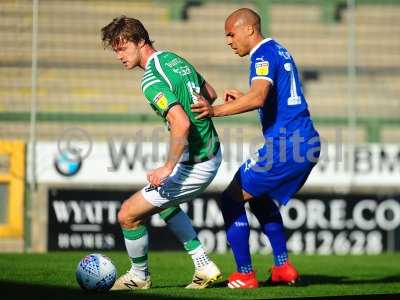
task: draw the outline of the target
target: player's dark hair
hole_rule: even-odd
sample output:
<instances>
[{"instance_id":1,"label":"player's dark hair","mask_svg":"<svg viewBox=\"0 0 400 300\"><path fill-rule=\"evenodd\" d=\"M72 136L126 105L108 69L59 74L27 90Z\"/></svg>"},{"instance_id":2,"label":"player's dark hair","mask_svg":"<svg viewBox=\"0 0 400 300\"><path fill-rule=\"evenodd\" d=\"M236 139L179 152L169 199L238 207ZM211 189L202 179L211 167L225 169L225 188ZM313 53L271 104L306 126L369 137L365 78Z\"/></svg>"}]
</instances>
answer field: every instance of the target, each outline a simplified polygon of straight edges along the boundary
<instances>
[{"instance_id":1,"label":"player's dark hair","mask_svg":"<svg viewBox=\"0 0 400 300\"><path fill-rule=\"evenodd\" d=\"M122 14L120 17L114 18L112 22L105 26L101 29L103 46L106 48L115 46L122 42L127 41L133 42L136 44L143 40L147 45L148 43L151 47L154 42L150 40L149 35L143 24L138 20L133 18L129 18Z\"/></svg>"}]
</instances>

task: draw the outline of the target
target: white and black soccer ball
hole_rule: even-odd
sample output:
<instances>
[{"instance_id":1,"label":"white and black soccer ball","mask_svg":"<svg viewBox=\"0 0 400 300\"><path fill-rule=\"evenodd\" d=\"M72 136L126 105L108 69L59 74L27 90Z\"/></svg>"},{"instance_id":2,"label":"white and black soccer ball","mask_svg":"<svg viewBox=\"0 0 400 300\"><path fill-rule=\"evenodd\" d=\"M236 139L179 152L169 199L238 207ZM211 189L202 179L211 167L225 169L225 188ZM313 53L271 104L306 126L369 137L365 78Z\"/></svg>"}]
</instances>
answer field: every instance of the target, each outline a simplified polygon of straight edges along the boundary
<instances>
[{"instance_id":1,"label":"white and black soccer ball","mask_svg":"<svg viewBox=\"0 0 400 300\"><path fill-rule=\"evenodd\" d=\"M76 272L76 278L81 288L85 290L96 291L108 291L113 285L116 279L117 275L116 268L111 259L104 255L96 253L93 253L82 258L77 267Z\"/></svg>"}]
</instances>

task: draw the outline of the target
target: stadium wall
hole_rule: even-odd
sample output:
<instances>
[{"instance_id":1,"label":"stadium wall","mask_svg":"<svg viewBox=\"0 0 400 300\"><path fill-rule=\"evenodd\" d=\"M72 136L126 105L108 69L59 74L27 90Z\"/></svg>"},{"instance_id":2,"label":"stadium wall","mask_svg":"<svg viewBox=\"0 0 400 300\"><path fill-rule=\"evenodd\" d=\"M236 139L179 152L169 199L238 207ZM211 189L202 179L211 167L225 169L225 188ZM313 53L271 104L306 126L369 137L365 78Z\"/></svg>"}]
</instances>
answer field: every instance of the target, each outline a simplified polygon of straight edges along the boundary
<instances>
[{"instance_id":1,"label":"stadium wall","mask_svg":"<svg viewBox=\"0 0 400 300\"><path fill-rule=\"evenodd\" d=\"M310 181L299 194L294 211L308 218L323 213L323 223L308 228L307 222L293 228L298 246L301 240L304 246L291 248L311 251L319 235L325 240L349 240L352 233L352 249L376 229L382 234L371 234L373 249L391 250L397 247L391 236L396 235L398 215L397 203L400 185L398 155L400 100L400 21L400 1L338 1L313 0L267 1L192 1L200 4L184 8L188 1L68 0L0 0L0 36L3 42L0 53L0 140L17 140L37 146L27 154L41 158L34 164L29 160L26 172L35 176L13 194L23 195L26 191L25 205L15 214L0 212L19 224L0 238L0 251L48 251L50 243L49 236L79 223L71 213L62 228L55 220L50 204L59 198L67 203L76 189L86 196L74 195L78 203L102 198L103 194L111 193L116 201L141 187L149 159L132 166L136 134L139 130L149 142L158 121L145 104L136 83L140 81L139 72L124 72L109 52L102 50L99 29L121 13L136 17L143 21L158 49L169 49L189 59L215 88L220 96L227 86L247 90L247 61L234 57L224 41L223 22L229 13L242 6L253 8L262 15L264 32L282 42L294 56L301 71L303 86L313 118L322 137L328 143L327 160L321 160ZM255 113L236 118L226 118L215 122L219 133L231 132L231 143L253 143L260 134ZM59 156L68 141L69 133L79 149L86 149L88 139L94 144L93 155L82 162ZM216 217L215 200L226 181L222 180L192 209L198 218L202 207L211 207L209 216ZM105 150L106 158L97 156L98 149L109 149L108 142L125 140L129 140L126 151L129 157L118 156L122 143L115 143L113 160ZM1 179L24 181L8 168L1 172ZM224 179L231 177L240 160L223 168ZM1 195L10 208L23 202ZM210 240L222 241L220 225ZM198 223L199 230L213 219ZM395 227L387 231L386 220ZM323 230L338 230L331 235ZM336 153L342 153L343 157L337 160ZM344 144L342 152L334 150ZM365 241L362 252L369 249ZM352 200L358 200L361 204L357 206ZM363 214L357 220L357 211ZM340 212L332 216L331 210Z\"/></svg>"},{"instance_id":2,"label":"stadium wall","mask_svg":"<svg viewBox=\"0 0 400 300\"><path fill-rule=\"evenodd\" d=\"M289 239L289 249L294 253L325 254L373 254L400 250L399 232L400 228L400 145L364 144L356 147L327 145L323 148L319 165L313 171L306 185L282 211ZM32 207L31 251L94 250L123 250L123 242L116 216L122 201L145 185L146 171L160 164L166 152L166 144L114 141L96 142L90 146L90 153L86 153L82 140L80 144L68 143L70 153L60 152L60 144L53 142L38 142L37 147L36 163L37 168L36 179L39 185L37 200ZM251 153L251 145L225 144L224 149L224 161L217 176L207 192L182 208L187 211L208 250L222 253L228 250L218 201L221 190L229 183L241 161ZM157 216L153 216L148 223L151 236L151 250L180 250L180 245L167 230L163 221ZM270 252L270 246L257 227L254 217L248 212L252 225L251 250L266 254ZM79 146L85 155L85 159L76 159L73 148ZM168 243L156 237L169 235Z\"/></svg>"}]
</instances>

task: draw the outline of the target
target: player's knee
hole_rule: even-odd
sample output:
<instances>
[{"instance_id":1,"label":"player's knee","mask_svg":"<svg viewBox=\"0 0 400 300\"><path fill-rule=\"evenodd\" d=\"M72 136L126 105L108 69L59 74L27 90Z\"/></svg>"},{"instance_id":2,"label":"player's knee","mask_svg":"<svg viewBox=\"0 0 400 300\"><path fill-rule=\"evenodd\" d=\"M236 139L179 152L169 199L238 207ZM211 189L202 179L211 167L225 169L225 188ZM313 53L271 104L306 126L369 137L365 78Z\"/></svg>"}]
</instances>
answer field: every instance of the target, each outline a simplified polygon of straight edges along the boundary
<instances>
[{"instance_id":1,"label":"player's knee","mask_svg":"<svg viewBox=\"0 0 400 300\"><path fill-rule=\"evenodd\" d=\"M128 205L126 200L126 202L124 202L119 211L117 215L118 221L121 227L124 228L130 228L132 229L138 227L143 224L142 219L137 216L130 213Z\"/></svg>"},{"instance_id":2,"label":"player's knee","mask_svg":"<svg viewBox=\"0 0 400 300\"><path fill-rule=\"evenodd\" d=\"M126 228L133 229L138 227L143 224L142 220L135 216L130 215L121 210L118 214L118 221L119 223L122 228Z\"/></svg>"},{"instance_id":3,"label":"player's knee","mask_svg":"<svg viewBox=\"0 0 400 300\"><path fill-rule=\"evenodd\" d=\"M223 199L232 203L232 202L241 203L248 201L252 196L243 190L240 181L239 175L237 173L234 178L229 185L224 191L222 194Z\"/></svg>"},{"instance_id":4,"label":"player's knee","mask_svg":"<svg viewBox=\"0 0 400 300\"><path fill-rule=\"evenodd\" d=\"M280 222L282 222L282 220L279 208L275 203L270 197L264 196L265 197L261 197L255 198L248 202L251 210L256 216L259 221L263 223Z\"/></svg>"},{"instance_id":5,"label":"player's knee","mask_svg":"<svg viewBox=\"0 0 400 300\"><path fill-rule=\"evenodd\" d=\"M126 228L127 228L127 214L123 206L122 206L117 215L118 221L121 226L121 227Z\"/></svg>"},{"instance_id":6,"label":"player's knee","mask_svg":"<svg viewBox=\"0 0 400 300\"><path fill-rule=\"evenodd\" d=\"M238 202L234 200L229 190L227 189L223 191L222 195L221 193L220 203L221 209L223 213L223 214L229 211L230 211L239 204Z\"/></svg>"},{"instance_id":7,"label":"player's knee","mask_svg":"<svg viewBox=\"0 0 400 300\"><path fill-rule=\"evenodd\" d=\"M242 203L244 202L242 196L241 198L241 193L236 193L231 189L228 187L229 188L225 189L221 195L221 202L222 206L227 206L232 205L235 203Z\"/></svg>"}]
</instances>

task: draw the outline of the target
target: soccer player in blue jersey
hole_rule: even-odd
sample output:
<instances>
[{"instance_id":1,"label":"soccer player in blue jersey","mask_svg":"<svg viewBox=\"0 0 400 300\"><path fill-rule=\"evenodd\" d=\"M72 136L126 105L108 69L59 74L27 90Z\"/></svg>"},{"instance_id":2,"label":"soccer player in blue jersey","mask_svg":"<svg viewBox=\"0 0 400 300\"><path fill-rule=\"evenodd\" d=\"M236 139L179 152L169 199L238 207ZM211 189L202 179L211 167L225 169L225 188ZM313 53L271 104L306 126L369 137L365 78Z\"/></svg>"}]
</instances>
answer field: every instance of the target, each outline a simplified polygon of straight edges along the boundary
<instances>
[{"instance_id":1,"label":"soccer player in blue jersey","mask_svg":"<svg viewBox=\"0 0 400 300\"><path fill-rule=\"evenodd\" d=\"M299 274L289 260L283 223L279 209L279 205L285 205L296 192L302 187L319 157L320 145L319 136L313 125L302 89L296 64L287 49L271 38L264 38L260 30L260 16L246 7L233 12L225 21L225 31L227 43L240 57L250 55L250 74L249 79L250 89L246 94L236 90L226 90L224 94L225 103L220 105L212 105L200 96L198 103L192 105L192 111L199 113L198 118L228 116L257 109L265 142L259 150L255 159L250 159L241 166L230 183L221 196L221 207L225 223L227 238L233 252L238 271L228 277L228 288L257 288L258 284L251 260L249 248L249 226L244 205L248 201L252 211L258 220L262 230L269 240L273 250L274 262L268 284L294 284L299 278Z\"/></svg>"}]
</instances>

